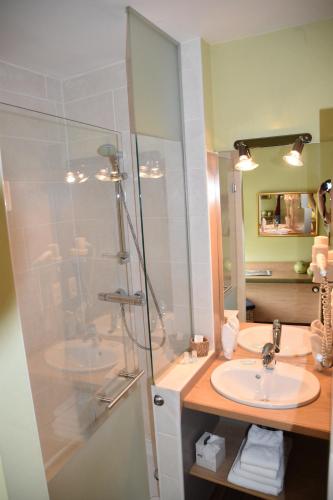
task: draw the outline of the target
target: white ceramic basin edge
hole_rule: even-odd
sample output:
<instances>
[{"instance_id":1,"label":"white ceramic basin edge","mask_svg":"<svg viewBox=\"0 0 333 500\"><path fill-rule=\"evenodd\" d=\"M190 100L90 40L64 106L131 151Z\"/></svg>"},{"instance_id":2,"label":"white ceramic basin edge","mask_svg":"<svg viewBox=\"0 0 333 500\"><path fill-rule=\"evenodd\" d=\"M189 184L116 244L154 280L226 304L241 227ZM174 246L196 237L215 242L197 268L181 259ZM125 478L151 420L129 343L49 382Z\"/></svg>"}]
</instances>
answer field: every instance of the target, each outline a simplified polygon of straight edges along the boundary
<instances>
[{"instance_id":1,"label":"white ceramic basin edge","mask_svg":"<svg viewBox=\"0 0 333 500\"><path fill-rule=\"evenodd\" d=\"M211 381L212 385L216 391L225 397L236 402L250 406L262 408L275 409L285 409L294 408L306 405L318 398L320 391L320 385L319 381L313 374L306 370L288 363L278 362L273 370L268 370L263 367L261 359L242 359L225 362L218 366L211 374Z\"/></svg>"}]
</instances>

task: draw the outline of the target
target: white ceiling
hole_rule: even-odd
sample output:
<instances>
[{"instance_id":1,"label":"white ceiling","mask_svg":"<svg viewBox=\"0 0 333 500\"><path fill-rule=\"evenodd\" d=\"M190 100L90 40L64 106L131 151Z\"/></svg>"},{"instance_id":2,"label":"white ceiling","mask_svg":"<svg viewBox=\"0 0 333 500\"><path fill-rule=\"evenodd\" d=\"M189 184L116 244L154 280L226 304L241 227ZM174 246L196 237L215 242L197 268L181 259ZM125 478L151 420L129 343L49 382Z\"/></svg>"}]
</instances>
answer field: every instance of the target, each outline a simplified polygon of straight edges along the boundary
<instances>
[{"instance_id":1,"label":"white ceiling","mask_svg":"<svg viewBox=\"0 0 333 500\"><path fill-rule=\"evenodd\" d=\"M300 25L326 18L333 17L333 0L327 0L0 0L0 59L60 77L64 77L87 71L122 59L125 55L125 32L126 25L124 11L125 5L130 5L177 40L182 41L201 36L211 43L223 42L278 30L288 27Z\"/></svg>"}]
</instances>

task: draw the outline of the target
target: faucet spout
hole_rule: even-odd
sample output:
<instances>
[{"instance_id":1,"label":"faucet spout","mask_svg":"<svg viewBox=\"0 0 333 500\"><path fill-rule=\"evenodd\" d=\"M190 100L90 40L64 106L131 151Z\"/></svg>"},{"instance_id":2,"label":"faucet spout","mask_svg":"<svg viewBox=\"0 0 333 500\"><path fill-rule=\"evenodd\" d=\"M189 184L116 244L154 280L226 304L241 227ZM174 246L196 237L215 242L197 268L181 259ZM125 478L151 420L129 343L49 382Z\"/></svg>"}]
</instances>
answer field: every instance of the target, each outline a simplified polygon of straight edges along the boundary
<instances>
[{"instance_id":1,"label":"faucet spout","mask_svg":"<svg viewBox=\"0 0 333 500\"><path fill-rule=\"evenodd\" d=\"M276 363L275 358L275 349L273 344L269 342L265 344L262 350L262 355L263 365L266 369L270 369L270 370L274 369Z\"/></svg>"},{"instance_id":2,"label":"faucet spout","mask_svg":"<svg viewBox=\"0 0 333 500\"><path fill-rule=\"evenodd\" d=\"M275 353L279 353L280 351L281 336L282 330L282 326L279 320L277 319L276 318L273 322L273 344Z\"/></svg>"}]
</instances>

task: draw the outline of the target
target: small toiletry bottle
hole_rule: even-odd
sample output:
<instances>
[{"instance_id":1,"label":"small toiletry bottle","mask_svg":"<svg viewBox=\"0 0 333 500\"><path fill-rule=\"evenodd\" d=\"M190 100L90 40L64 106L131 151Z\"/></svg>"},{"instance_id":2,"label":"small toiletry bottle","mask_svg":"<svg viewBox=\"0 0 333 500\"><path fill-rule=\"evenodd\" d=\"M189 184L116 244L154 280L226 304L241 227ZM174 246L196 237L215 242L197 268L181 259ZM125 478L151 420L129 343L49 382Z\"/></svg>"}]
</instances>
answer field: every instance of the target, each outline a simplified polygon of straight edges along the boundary
<instances>
[{"instance_id":1,"label":"small toiletry bottle","mask_svg":"<svg viewBox=\"0 0 333 500\"><path fill-rule=\"evenodd\" d=\"M237 339L237 333L233 326L228 323L230 322L225 322L222 328L221 336L223 352L226 359L230 360L233 356L233 352L235 348Z\"/></svg>"}]
</instances>

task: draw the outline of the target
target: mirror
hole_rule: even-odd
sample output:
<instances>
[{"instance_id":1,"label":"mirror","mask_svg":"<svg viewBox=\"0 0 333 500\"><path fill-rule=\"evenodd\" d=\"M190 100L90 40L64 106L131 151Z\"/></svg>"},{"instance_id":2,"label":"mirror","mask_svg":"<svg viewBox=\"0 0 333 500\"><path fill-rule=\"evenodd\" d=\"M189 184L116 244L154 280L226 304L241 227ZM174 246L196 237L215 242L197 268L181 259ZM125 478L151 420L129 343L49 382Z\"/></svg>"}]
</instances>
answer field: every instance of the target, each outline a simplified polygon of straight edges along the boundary
<instances>
[{"instance_id":1,"label":"mirror","mask_svg":"<svg viewBox=\"0 0 333 500\"><path fill-rule=\"evenodd\" d=\"M304 166L296 168L289 167L283 160L283 156L288 153L290 146L276 146L251 149L252 157L259 166L254 170L240 173L233 168L238 160L238 152L220 152L219 161L222 220L223 271L231 286L225 291L224 298L225 309L240 309L240 319L260 323L270 323L277 317L284 323L309 325L318 315L319 288L313 285L311 273L307 270L311 261L314 236L329 234L330 225L329 221L325 222L319 215L318 189L324 181L332 178L333 141L306 144L302 154ZM326 212L332 212L331 196L326 194ZM229 224L224 226L226 217ZM262 224L265 217L267 224ZM224 233L228 229L227 237Z\"/></svg>"},{"instance_id":2,"label":"mirror","mask_svg":"<svg viewBox=\"0 0 333 500\"><path fill-rule=\"evenodd\" d=\"M277 236L281 237L302 236L316 236L318 233L318 213L316 199L316 194L312 192L277 192L273 193L258 193L258 236Z\"/></svg>"}]
</instances>

